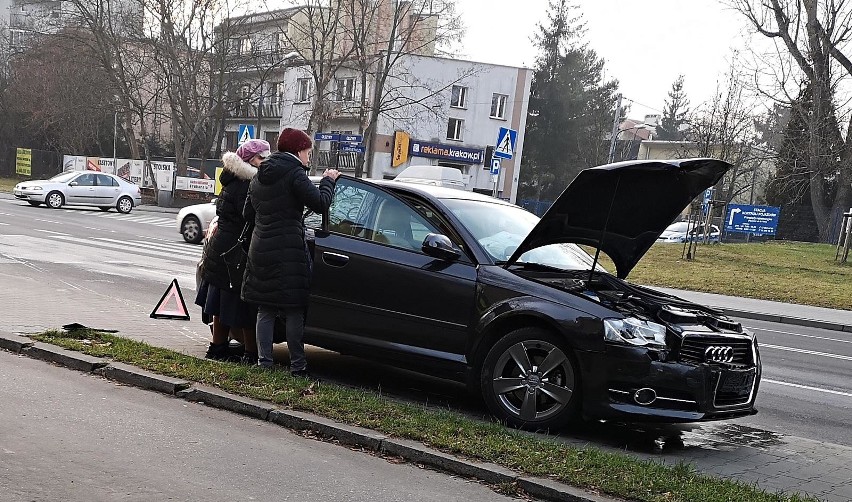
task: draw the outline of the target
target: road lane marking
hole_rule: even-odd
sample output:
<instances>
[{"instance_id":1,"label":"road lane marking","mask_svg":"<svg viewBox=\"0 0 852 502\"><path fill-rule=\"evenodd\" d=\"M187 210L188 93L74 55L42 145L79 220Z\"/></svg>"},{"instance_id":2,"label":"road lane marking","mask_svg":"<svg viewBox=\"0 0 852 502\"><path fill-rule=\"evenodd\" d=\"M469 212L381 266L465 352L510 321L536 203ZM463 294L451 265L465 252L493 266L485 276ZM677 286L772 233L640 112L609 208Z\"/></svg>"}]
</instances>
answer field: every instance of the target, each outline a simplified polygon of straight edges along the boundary
<instances>
[{"instance_id":1,"label":"road lane marking","mask_svg":"<svg viewBox=\"0 0 852 502\"><path fill-rule=\"evenodd\" d=\"M181 259L196 262L201 258L201 250L192 250L180 245L174 247L168 246L164 246L156 247L152 249L148 246L141 246L133 241L129 242L104 238L90 239L85 239L68 236L57 236L54 238L65 241L91 246L107 248L114 250L130 252L132 254L143 255L147 256L151 254L155 254L157 258L166 259Z\"/></svg>"},{"instance_id":2,"label":"road lane marking","mask_svg":"<svg viewBox=\"0 0 852 502\"><path fill-rule=\"evenodd\" d=\"M820 352L803 349L788 347L767 344L759 343L758 345L760 349L767 348L800 353L844 360L852 361L852 356L849 356L836 354Z\"/></svg>"},{"instance_id":3,"label":"road lane marking","mask_svg":"<svg viewBox=\"0 0 852 502\"><path fill-rule=\"evenodd\" d=\"M170 253L178 253L194 257L200 257L200 250L188 248L179 244L177 246L171 245L162 245L137 241L124 241L106 238L96 238L97 241L102 241L122 245L133 245L141 248L167 252Z\"/></svg>"},{"instance_id":4,"label":"road lane marking","mask_svg":"<svg viewBox=\"0 0 852 502\"><path fill-rule=\"evenodd\" d=\"M57 235L63 236L67 236L70 235L70 234L59 232L48 230L44 230L36 229L37 231Z\"/></svg>"},{"instance_id":5,"label":"road lane marking","mask_svg":"<svg viewBox=\"0 0 852 502\"><path fill-rule=\"evenodd\" d=\"M848 397L852 397L852 393L837 391L809 386L774 380L770 379L762 378L760 383L770 383L785 386L797 388L805 390L821 392L826 393Z\"/></svg>"},{"instance_id":6,"label":"road lane marking","mask_svg":"<svg viewBox=\"0 0 852 502\"><path fill-rule=\"evenodd\" d=\"M748 327L748 329L759 331L763 331L781 334L784 334L796 336L823 340L844 343L852 343L852 339L848 340L843 340L834 338L822 337L813 335L809 335L797 333L759 328Z\"/></svg>"},{"instance_id":7,"label":"road lane marking","mask_svg":"<svg viewBox=\"0 0 852 502\"><path fill-rule=\"evenodd\" d=\"M34 218L34 221L44 222L56 224L61 224L61 223L57 221L44 219Z\"/></svg>"}]
</instances>

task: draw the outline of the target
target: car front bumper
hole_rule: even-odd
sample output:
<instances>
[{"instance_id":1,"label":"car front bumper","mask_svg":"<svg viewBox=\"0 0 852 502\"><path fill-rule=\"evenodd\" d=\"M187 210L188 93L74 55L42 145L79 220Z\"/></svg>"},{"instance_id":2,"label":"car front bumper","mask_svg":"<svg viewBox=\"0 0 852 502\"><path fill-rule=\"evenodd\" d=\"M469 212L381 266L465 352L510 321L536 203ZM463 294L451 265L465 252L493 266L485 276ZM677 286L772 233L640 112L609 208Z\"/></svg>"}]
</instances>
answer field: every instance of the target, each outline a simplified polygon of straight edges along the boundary
<instances>
[{"instance_id":1,"label":"car front bumper","mask_svg":"<svg viewBox=\"0 0 852 502\"><path fill-rule=\"evenodd\" d=\"M645 348L608 345L605 353L583 353L584 399L584 410L589 417L638 421L685 422L726 419L756 414L754 404L761 376L761 367L758 352L754 351L755 365L743 366L685 363L672 360L670 352L649 350Z\"/></svg>"},{"instance_id":2,"label":"car front bumper","mask_svg":"<svg viewBox=\"0 0 852 502\"><path fill-rule=\"evenodd\" d=\"M13 190L13 194L17 199L38 202L44 202L46 193L42 190L38 191L32 190L17 190Z\"/></svg>"}]
</instances>

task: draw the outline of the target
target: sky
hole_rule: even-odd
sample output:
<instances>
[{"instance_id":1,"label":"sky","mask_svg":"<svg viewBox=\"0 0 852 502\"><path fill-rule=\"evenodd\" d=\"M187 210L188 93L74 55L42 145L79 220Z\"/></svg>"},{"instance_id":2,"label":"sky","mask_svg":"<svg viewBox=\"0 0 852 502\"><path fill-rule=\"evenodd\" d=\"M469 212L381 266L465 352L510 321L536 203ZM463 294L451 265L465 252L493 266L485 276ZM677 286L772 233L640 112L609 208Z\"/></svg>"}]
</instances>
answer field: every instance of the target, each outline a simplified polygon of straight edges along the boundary
<instances>
[{"instance_id":1,"label":"sky","mask_svg":"<svg viewBox=\"0 0 852 502\"><path fill-rule=\"evenodd\" d=\"M619 81L625 104L633 103L627 117L641 119L647 114L661 113L667 94L678 75L684 74L684 87L692 108L711 99L729 66L733 49L744 47L751 36L742 16L715 0L573 0L587 25L586 42L605 60L606 75ZM457 0L457 7L466 26L466 33L459 50L465 59L490 63L533 67L537 51L531 39L539 22L546 23L548 0Z\"/></svg>"}]
</instances>

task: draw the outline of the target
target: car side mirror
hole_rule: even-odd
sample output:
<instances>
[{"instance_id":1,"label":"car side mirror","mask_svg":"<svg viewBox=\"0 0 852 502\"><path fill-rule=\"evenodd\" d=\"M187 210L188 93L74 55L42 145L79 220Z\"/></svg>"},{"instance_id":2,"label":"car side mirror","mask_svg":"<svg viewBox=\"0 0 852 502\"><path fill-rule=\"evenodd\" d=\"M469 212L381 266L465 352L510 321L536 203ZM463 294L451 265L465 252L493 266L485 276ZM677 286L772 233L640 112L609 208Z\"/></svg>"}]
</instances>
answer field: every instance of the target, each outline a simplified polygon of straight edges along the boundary
<instances>
[{"instance_id":1,"label":"car side mirror","mask_svg":"<svg viewBox=\"0 0 852 502\"><path fill-rule=\"evenodd\" d=\"M422 245L422 251L427 255L439 259L451 261L456 260L461 256L461 252L452 242L448 237L442 234L429 233L425 238Z\"/></svg>"},{"instance_id":2,"label":"car side mirror","mask_svg":"<svg viewBox=\"0 0 852 502\"><path fill-rule=\"evenodd\" d=\"M79 184L75 181L71 181L70 183L69 181L69 186L76 186Z\"/></svg>"}]
</instances>

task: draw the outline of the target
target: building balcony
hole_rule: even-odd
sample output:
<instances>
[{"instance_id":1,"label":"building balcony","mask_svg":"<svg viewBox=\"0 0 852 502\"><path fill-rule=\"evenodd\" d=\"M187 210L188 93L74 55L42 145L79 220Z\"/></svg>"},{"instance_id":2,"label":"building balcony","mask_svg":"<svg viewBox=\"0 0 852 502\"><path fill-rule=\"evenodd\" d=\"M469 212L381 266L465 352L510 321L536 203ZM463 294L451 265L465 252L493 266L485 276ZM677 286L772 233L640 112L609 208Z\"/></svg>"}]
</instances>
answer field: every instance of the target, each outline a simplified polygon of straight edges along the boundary
<instances>
[{"instance_id":1,"label":"building balcony","mask_svg":"<svg viewBox=\"0 0 852 502\"><path fill-rule=\"evenodd\" d=\"M260 105L256 102L254 103L243 103L229 110L228 111L228 118L269 118L280 119L282 114L282 107L278 102L270 103L264 103ZM257 113L259 108L260 115Z\"/></svg>"}]
</instances>

